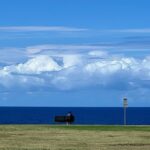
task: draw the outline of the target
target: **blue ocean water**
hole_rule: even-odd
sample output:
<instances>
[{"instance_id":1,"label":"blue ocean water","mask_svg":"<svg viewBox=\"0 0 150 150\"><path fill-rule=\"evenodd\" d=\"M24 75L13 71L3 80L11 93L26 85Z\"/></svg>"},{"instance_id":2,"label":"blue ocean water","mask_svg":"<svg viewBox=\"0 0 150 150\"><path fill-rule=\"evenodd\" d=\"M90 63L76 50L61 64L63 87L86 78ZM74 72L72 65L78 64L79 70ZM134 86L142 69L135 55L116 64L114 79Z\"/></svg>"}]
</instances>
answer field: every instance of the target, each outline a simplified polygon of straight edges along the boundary
<instances>
[{"instance_id":1,"label":"blue ocean water","mask_svg":"<svg viewBox=\"0 0 150 150\"><path fill-rule=\"evenodd\" d=\"M115 125L122 125L123 123L123 108L117 107L0 107L0 124L56 124L54 121L54 117L57 115L64 115L68 114L66 113L71 111L75 117L75 121L74 124L88 124ZM127 108L127 124L130 125L150 125L150 107L131 107Z\"/></svg>"}]
</instances>

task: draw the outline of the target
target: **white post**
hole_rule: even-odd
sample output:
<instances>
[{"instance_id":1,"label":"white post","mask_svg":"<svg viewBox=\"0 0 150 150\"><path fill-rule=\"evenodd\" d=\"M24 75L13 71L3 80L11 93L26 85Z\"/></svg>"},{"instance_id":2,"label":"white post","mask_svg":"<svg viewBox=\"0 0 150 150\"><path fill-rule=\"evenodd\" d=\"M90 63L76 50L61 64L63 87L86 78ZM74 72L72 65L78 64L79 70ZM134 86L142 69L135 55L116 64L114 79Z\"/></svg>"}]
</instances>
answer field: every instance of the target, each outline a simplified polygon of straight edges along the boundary
<instances>
[{"instance_id":1,"label":"white post","mask_svg":"<svg viewBox=\"0 0 150 150\"><path fill-rule=\"evenodd\" d=\"M127 123L126 110L126 109L128 105L127 98L124 98L123 101L124 113L124 125L128 124Z\"/></svg>"}]
</instances>

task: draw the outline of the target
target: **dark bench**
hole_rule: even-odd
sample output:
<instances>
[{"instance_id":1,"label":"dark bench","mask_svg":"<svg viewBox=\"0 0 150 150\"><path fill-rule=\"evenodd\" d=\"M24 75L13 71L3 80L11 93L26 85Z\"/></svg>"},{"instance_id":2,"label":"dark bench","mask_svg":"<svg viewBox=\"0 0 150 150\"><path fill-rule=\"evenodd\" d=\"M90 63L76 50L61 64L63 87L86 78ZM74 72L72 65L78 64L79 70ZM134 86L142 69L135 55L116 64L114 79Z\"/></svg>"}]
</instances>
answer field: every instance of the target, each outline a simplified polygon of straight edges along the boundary
<instances>
[{"instance_id":1,"label":"dark bench","mask_svg":"<svg viewBox=\"0 0 150 150\"><path fill-rule=\"evenodd\" d=\"M73 114L72 116L55 116L54 122L55 120L55 122L68 123L73 123L75 118L74 118Z\"/></svg>"}]
</instances>

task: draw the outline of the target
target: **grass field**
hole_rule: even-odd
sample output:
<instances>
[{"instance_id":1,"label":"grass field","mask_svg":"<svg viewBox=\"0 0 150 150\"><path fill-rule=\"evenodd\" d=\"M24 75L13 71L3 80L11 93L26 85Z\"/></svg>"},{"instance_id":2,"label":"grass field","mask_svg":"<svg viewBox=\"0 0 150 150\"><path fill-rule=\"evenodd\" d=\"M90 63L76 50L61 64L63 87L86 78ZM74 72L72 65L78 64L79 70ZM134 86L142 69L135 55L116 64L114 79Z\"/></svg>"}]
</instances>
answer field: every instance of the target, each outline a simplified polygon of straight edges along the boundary
<instances>
[{"instance_id":1,"label":"grass field","mask_svg":"<svg viewBox=\"0 0 150 150\"><path fill-rule=\"evenodd\" d=\"M0 125L0 149L7 150L150 150L150 126L125 126L127 127L121 126L62 126L40 125Z\"/></svg>"}]
</instances>

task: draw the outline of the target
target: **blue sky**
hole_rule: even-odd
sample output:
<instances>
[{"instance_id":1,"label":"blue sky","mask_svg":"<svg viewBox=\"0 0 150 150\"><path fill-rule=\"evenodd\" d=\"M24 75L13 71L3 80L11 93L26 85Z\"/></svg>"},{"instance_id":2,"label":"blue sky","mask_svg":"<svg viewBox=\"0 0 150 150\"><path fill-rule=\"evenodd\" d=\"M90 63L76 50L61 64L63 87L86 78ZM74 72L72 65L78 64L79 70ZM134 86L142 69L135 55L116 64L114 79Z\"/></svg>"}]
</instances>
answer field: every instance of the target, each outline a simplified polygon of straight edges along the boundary
<instances>
[{"instance_id":1,"label":"blue sky","mask_svg":"<svg viewBox=\"0 0 150 150\"><path fill-rule=\"evenodd\" d=\"M105 106L114 107L122 106L122 98L126 96L129 100L129 106L140 106L145 107L150 105L149 97L150 87L150 17L149 0L59 0L12 0L1 0L0 5L0 105L3 106L92 106Z\"/></svg>"}]
</instances>

